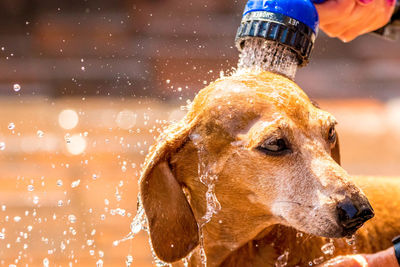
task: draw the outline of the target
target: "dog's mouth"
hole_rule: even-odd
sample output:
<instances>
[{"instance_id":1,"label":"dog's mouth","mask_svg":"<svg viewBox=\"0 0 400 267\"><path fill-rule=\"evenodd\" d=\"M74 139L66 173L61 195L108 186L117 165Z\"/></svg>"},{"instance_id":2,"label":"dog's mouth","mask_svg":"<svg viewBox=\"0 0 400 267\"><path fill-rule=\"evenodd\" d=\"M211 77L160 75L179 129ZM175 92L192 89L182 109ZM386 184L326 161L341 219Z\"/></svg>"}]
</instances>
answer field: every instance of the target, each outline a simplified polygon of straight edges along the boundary
<instances>
[{"instance_id":1,"label":"dog's mouth","mask_svg":"<svg viewBox=\"0 0 400 267\"><path fill-rule=\"evenodd\" d=\"M343 225L343 237L350 237L359 229L363 226L365 222L373 218L375 214L371 214L366 216L362 219L357 220L349 224L345 225Z\"/></svg>"},{"instance_id":2,"label":"dog's mouth","mask_svg":"<svg viewBox=\"0 0 400 267\"><path fill-rule=\"evenodd\" d=\"M348 238L349 238L356 233L357 230L361 228L364 224L364 222L361 222L348 228L343 228L342 236Z\"/></svg>"}]
</instances>

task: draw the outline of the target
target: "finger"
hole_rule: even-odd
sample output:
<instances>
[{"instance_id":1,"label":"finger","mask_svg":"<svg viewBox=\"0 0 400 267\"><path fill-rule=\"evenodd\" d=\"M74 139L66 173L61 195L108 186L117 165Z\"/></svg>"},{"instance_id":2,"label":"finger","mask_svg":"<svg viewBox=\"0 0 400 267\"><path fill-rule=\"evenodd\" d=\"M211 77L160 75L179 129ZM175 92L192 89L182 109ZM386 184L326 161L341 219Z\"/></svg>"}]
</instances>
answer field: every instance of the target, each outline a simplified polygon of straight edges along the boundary
<instances>
[{"instance_id":1,"label":"finger","mask_svg":"<svg viewBox=\"0 0 400 267\"><path fill-rule=\"evenodd\" d=\"M363 11L363 7L359 5L355 5L354 8L349 16L349 20L332 23L321 26L321 28L328 36L333 37L337 37L341 35L350 29L364 20L365 20L365 15Z\"/></svg>"},{"instance_id":2,"label":"finger","mask_svg":"<svg viewBox=\"0 0 400 267\"><path fill-rule=\"evenodd\" d=\"M320 27L322 31L324 31L328 36L332 38L340 36L345 32L349 30L352 26L353 27L351 24L337 23L333 23L335 24L331 24L324 26Z\"/></svg>"},{"instance_id":3,"label":"finger","mask_svg":"<svg viewBox=\"0 0 400 267\"><path fill-rule=\"evenodd\" d=\"M349 42L353 40L359 36L372 31L375 27L372 26L375 20L376 22L377 16L375 15L369 19L358 24L352 27L343 33L339 36L338 36L341 40L345 42Z\"/></svg>"},{"instance_id":4,"label":"finger","mask_svg":"<svg viewBox=\"0 0 400 267\"><path fill-rule=\"evenodd\" d=\"M316 5L317 10L320 18L321 25L329 24L337 21L343 18L346 18L347 16L353 9L356 4L355 0L331 0L329 1L328 1L323 4Z\"/></svg>"},{"instance_id":5,"label":"finger","mask_svg":"<svg viewBox=\"0 0 400 267\"><path fill-rule=\"evenodd\" d=\"M380 2L375 2L374 4L367 7L362 7L363 12L362 12L365 16L366 20L360 21L358 23L354 23L354 26L348 29L340 35L340 39L344 40L344 41L348 42L354 39L358 36L375 30L387 24L390 19L392 12L392 7L387 2L385 6Z\"/></svg>"}]
</instances>

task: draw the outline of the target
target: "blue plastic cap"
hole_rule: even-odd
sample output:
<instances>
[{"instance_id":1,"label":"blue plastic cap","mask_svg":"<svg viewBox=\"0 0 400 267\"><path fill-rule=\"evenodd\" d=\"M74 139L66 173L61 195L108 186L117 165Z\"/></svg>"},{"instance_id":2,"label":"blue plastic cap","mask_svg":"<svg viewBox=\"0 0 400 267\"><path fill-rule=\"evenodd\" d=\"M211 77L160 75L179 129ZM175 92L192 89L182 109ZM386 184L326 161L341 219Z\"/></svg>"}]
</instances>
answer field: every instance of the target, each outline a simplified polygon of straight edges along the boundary
<instances>
[{"instance_id":1,"label":"blue plastic cap","mask_svg":"<svg viewBox=\"0 0 400 267\"><path fill-rule=\"evenodd\" d=\"M305 24L309 27L317 34L319 22L318 14L313 2L317 3L321 3L325 1L325 0L266 0L249 0L245 8L243 16L251 12L262 11L285 15L286 16L292 18Z\"/></svg>"}]
</instances>

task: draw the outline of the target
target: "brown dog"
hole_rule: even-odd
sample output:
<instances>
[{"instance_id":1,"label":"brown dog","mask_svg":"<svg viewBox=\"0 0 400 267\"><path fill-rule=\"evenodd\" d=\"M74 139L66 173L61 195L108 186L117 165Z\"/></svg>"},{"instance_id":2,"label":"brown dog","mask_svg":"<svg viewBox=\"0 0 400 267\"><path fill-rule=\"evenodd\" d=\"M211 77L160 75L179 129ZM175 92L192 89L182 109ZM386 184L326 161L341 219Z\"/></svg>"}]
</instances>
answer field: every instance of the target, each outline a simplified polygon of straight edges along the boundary
<instances>
[{"instance_id":1,"label":"brown dog","mask_svg":"<svg viewBox=\"0 0 400 267\"><path fill-rule=\"evenodd\" d=\"M400 214L396 210L400 201L400 180L350 177L340 165L338 141L334 127L336 123L333 116L315 106L295 83L279 75L265 72L256 74L246 73L238 74L217 81L201 91L193 102L187 115L180 123L173 125L162 135L147 157L140 183L141 200L148 220L151 242L155 253L161 260L180 266L183 258L190 254L189 266L201 266L202 258L206 257L207 266L284 266L307 266L320 263L337 255L375 252L389 247L391 238L400 233ZM350 236L367 220L374 216L365 194L374 206L377 216L356 233L354 244L348 244L343 237ZM334 245L327 252L321 251L321 247L330 242Z\"/></svg>"}]
</instances>

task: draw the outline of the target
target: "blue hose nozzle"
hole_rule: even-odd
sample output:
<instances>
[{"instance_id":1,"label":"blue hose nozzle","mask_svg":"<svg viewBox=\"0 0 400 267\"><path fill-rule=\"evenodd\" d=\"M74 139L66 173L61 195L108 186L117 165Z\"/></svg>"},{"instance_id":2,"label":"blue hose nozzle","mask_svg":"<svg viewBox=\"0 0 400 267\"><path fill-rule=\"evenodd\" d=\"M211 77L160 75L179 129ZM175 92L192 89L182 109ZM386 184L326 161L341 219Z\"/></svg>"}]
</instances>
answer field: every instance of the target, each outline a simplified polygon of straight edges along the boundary
<instances>
[{"instance_id":1,"label":"blue hose nozzle","mask_svg":"<svg viewBox=\"0 0 400 267\"><path fill-rule=\"evenodd\" d=\"M262 38L267 40L274 41L289 48L297 54L300 66L306 65L309 59L318 31L319 20L317 11L313 3L318 4L325 2L327 0L249 0L246 5L243 15L242 22L238 30L236 38L237 47L241 50L248 38Z\"/></svg>"}]
</instances>

